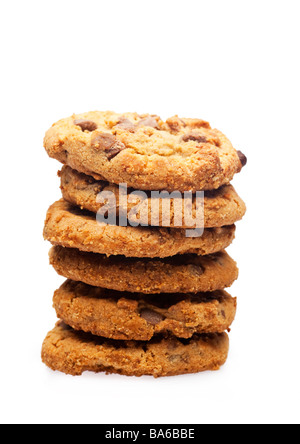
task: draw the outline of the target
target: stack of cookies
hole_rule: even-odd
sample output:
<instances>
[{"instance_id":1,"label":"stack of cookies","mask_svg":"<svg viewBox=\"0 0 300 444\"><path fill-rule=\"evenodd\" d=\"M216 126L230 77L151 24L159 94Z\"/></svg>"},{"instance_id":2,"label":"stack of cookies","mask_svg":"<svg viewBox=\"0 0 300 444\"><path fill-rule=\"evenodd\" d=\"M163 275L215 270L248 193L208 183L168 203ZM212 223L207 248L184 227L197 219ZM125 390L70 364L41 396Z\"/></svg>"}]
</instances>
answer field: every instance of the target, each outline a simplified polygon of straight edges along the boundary
<instances>
[{"instance_id":1,"label":"stack of cookies","mask_svg":"<svg viewBox=\"0 0 300 444\"><path fill-rule=\"evenodd\" d=\"M59 121L45 134L45 148L49 155L65 165L59 173L63 198L49 207L43 235L53 246L50 252L50 262L57 272L68 280L54 293L54 307L60 320L44 341L42 352L43 362L52 369L73 375L79 375L86 371L114 373L139 376L145 375L166 376L220 369L227 359L229 347L228 332L236 314L236 300L225 291L238 277L238 266L225 250L235 238L235 223L242 218L246 210L245 205L229 182L246 165L246 157L234 148L226 137L203 120L173 117L163 122L157 115L119 114L109 112L91 112Z\"/></svg>"}]
</instances>

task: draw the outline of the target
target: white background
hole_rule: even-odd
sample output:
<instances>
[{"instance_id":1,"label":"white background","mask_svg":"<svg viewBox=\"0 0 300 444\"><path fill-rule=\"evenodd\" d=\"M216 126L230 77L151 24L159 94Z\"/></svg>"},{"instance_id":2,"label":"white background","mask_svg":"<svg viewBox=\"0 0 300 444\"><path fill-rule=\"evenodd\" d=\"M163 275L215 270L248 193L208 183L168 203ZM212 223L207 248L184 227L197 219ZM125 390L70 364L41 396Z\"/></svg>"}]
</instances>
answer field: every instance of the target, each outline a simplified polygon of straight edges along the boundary
<instances>
[{"instance_id":1,"label":"white background","mask_svg":"<svg viewBox=\"0 0 300 444\"><path fill-rule=\"evenodd\" d=\"M300 141L299 1L169 0L136 1L66 0L37 1L3 1L0 20L1 62L1 278L0 420L4 423L213 423L299 423L300 370L299 341L300 293L299 288L299 177ZM227 134L236 147L248 155L249 164L233 182L248 206L248 214L238 226L237 239L229 250L240 266L240 278L230 293L239 297L239 312L231 334L231 351L227 365L219 372L155 380L149 377L135 378L87 374L78 379L49 371L40 361L40 348L45 335L54 325L56 318L52 307L52 293L63 281L48 265L48 245L41 237L47 207L59 198L58 163L48 158L42 147L43 134L54 121L70 115L95 109L157 113L165 118L174 115L204 118Z\"/></svg>"}]
</instances>

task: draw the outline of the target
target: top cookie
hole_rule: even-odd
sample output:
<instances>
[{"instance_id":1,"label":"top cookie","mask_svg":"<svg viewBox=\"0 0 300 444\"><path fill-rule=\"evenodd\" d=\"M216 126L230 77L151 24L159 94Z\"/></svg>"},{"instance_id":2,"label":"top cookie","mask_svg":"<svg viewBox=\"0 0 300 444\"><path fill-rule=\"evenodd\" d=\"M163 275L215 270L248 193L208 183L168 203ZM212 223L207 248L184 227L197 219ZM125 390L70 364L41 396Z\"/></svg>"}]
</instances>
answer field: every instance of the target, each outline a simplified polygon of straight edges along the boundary
<instances>
[{"instance_id":1,"label":"top cookie","mask_svg":"<svg viewBox=\"0 0 300 444\"><path fill-rule=\"evenodd\" d=\"M73 116L55 123L45 136L44 145L50 157L54 158L76 170L92 176L98 180L105 179L113 183L125 183L130 187L143 190L189 191L212 190L230 182L235 174L240 171L247 159L241 153L236 151L228 139L219 131L210 127L209 123L198 119L182 119L176 116L168 119L165 122L155 115L139 115L135 113L118 114L113 112L100 112L96 111Z\"/></svg>"}]
</instances>

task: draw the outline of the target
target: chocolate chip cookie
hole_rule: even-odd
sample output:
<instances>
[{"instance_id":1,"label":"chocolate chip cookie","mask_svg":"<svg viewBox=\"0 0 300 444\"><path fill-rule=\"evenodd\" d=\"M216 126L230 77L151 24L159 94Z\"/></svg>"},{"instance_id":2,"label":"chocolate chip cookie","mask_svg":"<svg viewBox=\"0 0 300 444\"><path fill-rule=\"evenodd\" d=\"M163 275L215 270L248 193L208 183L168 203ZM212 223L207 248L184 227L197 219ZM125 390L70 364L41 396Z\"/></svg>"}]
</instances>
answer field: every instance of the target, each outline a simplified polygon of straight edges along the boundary
<instances>
[{"instance_id":1,"label":"chocolate chip cookie","mask_svg":"<svg viewBox=\"0 0 300 444\"><path fill-rule=\"evenodd\" d=\"M154 335L170 333L177 337L189 339L196 333L221 333L229 328L234 320L236 312L236 300L224 291L219 291L207 293L187 294L178 294L144 295L137 293L119 292L91 286L78 282L68 280L55 292L53 300L54 307L59 318L76 330L80 330L110 339L125 340L137 340L150 341Z\"/></svg>"},{"instance_id":2,"label":"chocolate chip cookie","mask_svg":"<svg viewBox=\"0 0 300 444\"><path fill-rule=\"evenodd\" d=\"M220 251L228 247L233 241L235 234L235 225L218 228L205 229L202 237L192 238L186 237L186 230L173 228L127 227L98 224L94 214L82 211L62 199L52 205L48 211L44 229L44 238L54 245L78 249L84 251L109 255L123 255L127 257L168 257L186 253L194 253L200 255L206 255Z\"/></svg>"},{"instance_id":3,"label":"chocolate chip cookie","mask_svg":"<svg viewBox=\"0 0 300 444\"><path fill-rule=\"evenodd\" d=\"M130 187L143 190L194 191L216 189L230 182L236 173L240 172L246 161L245 156L234 148L231 143L220 131L211 128L207 122L197 119L184 119L176 116L163 121L160 117L153 115L139 115L135 113L118 114L113 112L91 112L74 116L56 122L45 135L44 146L50 156L78 171L92 176L99 181L103 179L113 183L125 183Z\"/></svg>"},{"instance_id":4,"label":"chocolate chip cookie","mask_svg":"<svg viewBox=\"0 0 300 444\"><path fill-rule=\"evenodd\" d=\"M110 192L115 196L116 204L116 214L122 213L126 213L128 220L135 222L134 218L138 217L140 225L165 226L184 228L195 228L197 219L197 204L196 195L193 196L191 214L193 220L188 225L185 223L183 199L178 207L178 199L170 198L163 198L152 196L149 191L143 200L135 190L129 189L126 196L125 200L120 198L120 190L118 186L104 181L97 181L92 177L76 171L65 165L59 173L61 180L61 188L64 199L70 203L92 212L97 213L104 203L97 202L98 193L105 193ZM225 185L217 190L205 192L204 203L204 227L209 228L231 225L242 219L246 211L246 207L244 202L238 195L232 185ZM168 220L164 215L163 208L168 207ZM158 207L158 217L154 217L154 213Z\"/></svg>"},{"instance_id":5,"label":"chocolate chip cookie","mask_svg":"<svg viewBox=\"0 0 300 444\"><path fill-rule=\"evenodd\" d=\"M167 337L156 337L149 342L139 341L116 341L93 336L87 333L77 332L67 326L62 322L58 322L55 328L47 335L42 348L42 361L53 370L57 370L70 375L81 375L84 371L115 373L131 376L151 375L155 377L170 376L199 372L209 370L218 370L226 361L229 349L229 342L227 333L203 335L195 335L190 339L178 339L173 336Z\"/></svg>"},{"instance_id":6,"label":"chocolate chip cookie","mask_svg":"<svg viewBox=\"0 0 300 444\"><path fill-rule=\"evenodd\" d=\"M57 273L67 278L94 286L121 291L136 292L147 294L172 293L188 293L207 292L224 289L231 286L238 276L238 269L234 260L224 251L207 256L187 255L181 255L163 259L129 258L122 256L109 256L86 252L82 252L76 249L60 247L52 247L49 254L50 262Z\"/></svg>"}]
</instances>

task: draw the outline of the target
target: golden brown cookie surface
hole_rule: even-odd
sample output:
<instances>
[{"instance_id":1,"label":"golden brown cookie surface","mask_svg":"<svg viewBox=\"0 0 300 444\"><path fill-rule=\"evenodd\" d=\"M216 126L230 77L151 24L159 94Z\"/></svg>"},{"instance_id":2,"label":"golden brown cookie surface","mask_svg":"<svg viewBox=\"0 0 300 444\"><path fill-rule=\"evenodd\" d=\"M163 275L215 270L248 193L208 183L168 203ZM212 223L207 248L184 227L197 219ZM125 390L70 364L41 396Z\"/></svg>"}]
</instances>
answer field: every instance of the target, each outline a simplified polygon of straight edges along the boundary
<instances>
[{"instance_id":1,"label":"golden brown cookie surface","mask_svg":"<svg viewBox=\"0 0 300 444\"><path fill-rule=\"evenodd\" d=\"M199 372L209 370L217 370L226 362L229 348L229 340L227 334L197 335L188 340L180 340L173 337L165 338L156 338L149 342L131 341L117 341L109 340L72 330L60 321L53 330L49 332L43 344L42 351L42 358L44 363L53 370L57 370L72 375L81 375L84 371L115 373L130 376L136 376L151 375L155 377L176 375Z\"/></svg>"},{"instance_id":2,"label":"golden brown cookie surface","mask_svg":"<svg viewBox=\"0 0 300 444\"><path fill-rule=\"evenodd\" d=\"M176 116L163 121L157 116L141 115L134 113L119 114L112 112L89 112L61 120L53 125L45 135L44 146L50 157L54 158L76 170L92 176L98 179L104 179L113 183L125 183L130 187L143 190L187 191L212 190L230 182L235 174L240 171L244 162L227 138L219 131L211 128L207 122L199 119L182 119Z\"/></svg>"},{"instance_id":3,"label":"golden brown cookie surface","mask_svg":"<svg viewBox=\"0 0 300 444\"><path fill-rule=\"evenodd\" d=\"M44 238L53 244L85 251L109 255L123 255L127 257L165 257L174 256L178 254L193 253L200 255L206 255L220 251L228 247L232 242L235 236L235 225L218 228L205 229L202 237L190 238L186 237L186 230L181 229L141 227L127 227L107 225L100 225L93 214L84 212L61 199L50 207L47 214L44 230Z\"/></svg>"},{"instance_id":4,"label":"golden brown cookie surface","mask_svg":"<svg viewBox=\"0 0 300 444\"><path fill-rule=\"evenodd\" d=\"M195 228L196 223L187 225L185 223L183 202L179 202L173 198L163 199L163 206L168 205L168 216L170 224L163 215L162 199L153 196L148 192L148 198L142 201L138 195L134 197L134 190L129 189L125 201L120 198L120 190L118 186L104 181L98 181L91 177L71 169L70 167L64 166L59 174L61 178L61 188L64 199L71 203L89 211L96 213L104 204L97 201L97 196L101 193L111 193L115 196L116 202L116 213L125 212L129 220L137 214L141 224L147 225L166 226L184 228ZM231 225L240 220L244 215L246 211L246 207L243 201L238 195L232 185L226 185L217 190L205 192L204 205L204 227L209 228ZM191 213L193 221L197 221L197 205L196 197L194 194L192 205L192 209ZM159 209L157 218L154 214L157 208Z\"/></svg>"},{"instance_id":5,"label":"golden brown cookie surface","mask_svg":"<svg viewBox=\"0 0 300 444\"><path fill-rule=\"evenodd\" d=\"M180 255L165 259L129 258L122 256L107 256L94 253L82 252L76 249L67 248L56 246L51 249L49 255L51 264L59 274L69 279L83 282L90 285L119 291L138 292L146 294L169 293L188 293L207 292L224 289L231 286L238 276L238 269L234 260L224 251L207 256L187 255Z\"/></svg>"},{"instance_id":6,"label":"golden brown cookie surface","mask_svg":"<svg viewBox=\"0 0 300 444\"><path fill-rule=\"evenodd\" d=\"M188 294L150 295L146 296L136 293L118 292L97 287L92 287L82 283L68 280L54 294L53 303L58 317L73 328L107 338L119 340L135 340L150 341L154 335L168 333L180 338L190 338L196 333L200 334L207 333L221 333L229 328L234 320L236 312L236 300L223 290L209 293Z\"/></svg>"}]
</instances>

